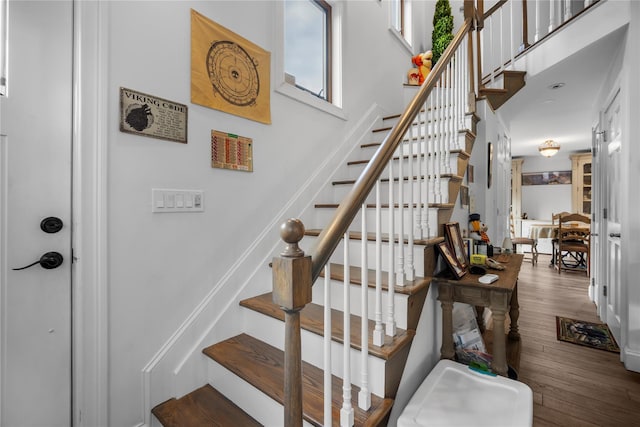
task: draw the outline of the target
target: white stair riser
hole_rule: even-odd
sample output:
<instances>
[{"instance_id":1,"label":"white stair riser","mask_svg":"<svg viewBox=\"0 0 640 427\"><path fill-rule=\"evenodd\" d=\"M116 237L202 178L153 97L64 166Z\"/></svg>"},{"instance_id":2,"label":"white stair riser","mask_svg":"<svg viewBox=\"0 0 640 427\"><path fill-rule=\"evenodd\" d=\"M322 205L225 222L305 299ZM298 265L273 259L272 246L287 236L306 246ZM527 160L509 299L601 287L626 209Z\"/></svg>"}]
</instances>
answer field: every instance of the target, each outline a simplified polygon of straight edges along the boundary
<instances>
[{"instance_id":1,"label":"white stair riser","mask_svg":"<svg viewBox=\"0 0 640 427\"><path fill-rule=\"evenodd\" d=\"M246 309L245 318L245 329L246 333L271 345L282 350L284 346L285 332L284 322L263 315L252 310ZM302 343L302 360L322 369L324 364L324 337L302 329L301 333ZM369 365L369 376L368 381L370 391L379 396L384 396L385 366L386 361L369 354L367 358ZM343 361L343 344L336 342L332 342L332 374L343 379L344 366ZM361 385L361 351L350 348L351 384Z\"/></svg>"},{"instance_id":2,"label":"white stair riser","mask_svg":"<svg viewBox=\"0 0 640 427\"><path fill-rule=\"evenodd\" d=\"M451 153L447 162L446 155L440 156L440 160L438 165L439 169L431 170L435 167L433 161L429 158L428 174L433 175L437 170L440 174L449 173L457 174L458 157L456 153ZM341 173L334 178L333 181L350 179L354 180L358 178L366 166L366 163L351 164ZM413 172L414 176L419 174L424 175L424 157L420 158L420 170L418 167L418 163L416 158L413 159ZM409 160L407 151L403 160L403 176L407 177L409 173ZM399 159L395 159L393 163L394 178L398 176L399 168ZM388 178L388 169L386 166L381 175L381 178ZM359 160L368 160L371 158L363 155ZM417 154L414 151L414 156Z\"/></svg>"},{"instance_id":3,"label":"white stair riser","mask_svg":"<svg viewBox=\"0 0 640 427\"><path fill-rule=\"evenodd\" d=\"M420 222L418 225L418 209L413 209L413 219L409 222L410 214L408 209L403 209L404 225L404 235L407 236L410 230L414 230L413 234L415 239L421 238L426 239L437 235L438 208L429 208L427 212L428 218L423 218L425 210L421 208L420 215ZM305 227L309 229L316 228L323 228L327 226L335 213L335 208L318 208L309 213L304 219ZM376 208L367 208L366 213L369 232L375 232ZM384 234L389 232L389 209L384 207L381 211L381 231ZM349 228L352 231L360 231L361 227L361 214L359 212ZM394 233L397 234L398 228L400 211L397 207L394 211ZM422 234L421 228L424 224L425 220L428 222L431 235ZM311 236L306 236L301 244L306 248L310 248L312 244L308 243Z\"/></svg>"},{"instance_id":4,"label":"white stair riser","mask_svg":"<svg viewBox=\"0 0 640 427\"><path fill-rule=\"evenodd\" d=\"M424 277L424 246L414 245L413 256L415 275L420 277ZM349 246L350 250L349 259L350 265L359 267L362 265L361 260L361 240L350 240ZM375 269L376 256L375 251L375 242L368 242L367 261L369 269ZM342 240L331 257L330 262L340 264L344 264L343 248L344 243ZM388 258L389 245L383 242L381 245L381 255L382 271L389 271ZM313 247L314 236L306 236L303 240L305 247ZM394 248L395 262L394 269L397 270L398 258L399 251L397 242ZM404 257L405 269L408 268L408 248L405 244L404 253Z\"/></svg>"},{"instance_id":5,"label":"white stair riser","mask_svg":"<svg viewBox=\"0 0 640 427\"><path fill-rule=\"evenodd\" d=\"M408 301L408 296L404 294L394 293L394 307L396 326L402 329L407 329ZM337 310L344 311L344 300L343 283L333 280L331 282L331 307ZM350 301L351 313L362 317L361 302L361 286L357 285L350 285ZM313 302L320 305L324 305L324 278L320 278L314 285L312 289L313 295ZM375 288L368 287L367 296L368 306L368 311L367 315L370 320L375 320L376 315L375 310ZM382 322L386 323L388 308L389 295L387 291L382 291ZM386 280L387 273L382 273Z\"/></svg>"},{"instance_id":6,"label":"white stair riser","mask_svg":"<svg viewBox=\"0 0 640 427\"><path fill-rule=\"evenodd\" d=\"M436 203L436 188L440 189L441 200L449 200L448 194L450 177L441 177L438 181L435 177L427 183L421 179L420 182L414 179L411 183L404 181L403 203L409 203L410 187L413 195L413 202L417 203L419 195L422 203L424 200L424 186L428 184L428 203ZM334 192L331 200L340 201L352 190L354 184L339 184L333 186ZM380 182L380 202L386 205L389 201L389 182ZM393 195L394 203L398 203L399 193L399 187L397 182L394 182ZM374 189L367 198L367 204L372 204L376 202L376 193Z\"/></svg>"},{"instance_id":7,"label":"white stair riser","mask_svg":"<svg viewBox=\"0 0 640 427\"><path fill-rule=\"evenodd\" d=\"M265 426L280 426L284 425L284 413L283 406L224 367L212 360L207 366L208 376L208 382L215 388L246 412Z\"/></svg>"}]
</instances>

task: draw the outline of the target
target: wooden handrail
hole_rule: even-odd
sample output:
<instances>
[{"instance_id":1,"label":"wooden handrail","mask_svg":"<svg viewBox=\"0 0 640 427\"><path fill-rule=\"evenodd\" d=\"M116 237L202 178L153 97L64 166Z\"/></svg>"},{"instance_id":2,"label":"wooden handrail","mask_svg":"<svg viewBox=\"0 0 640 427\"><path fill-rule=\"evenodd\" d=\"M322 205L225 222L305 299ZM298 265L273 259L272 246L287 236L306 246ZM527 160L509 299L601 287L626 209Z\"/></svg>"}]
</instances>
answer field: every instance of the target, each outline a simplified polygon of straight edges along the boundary
<instances>
[{"instance_id":1,"label":"wooden handrail","mask_svg":"<svg viewBox=\"0 0 640 427\"><path fill-rule=\"evenodd\" d=\"M405 134L443 73L458 47L464 39L472 25L472 18L466 18L462 26L437 63L430 73L419 91L400 117L395 125L371 159L349 193L340 204L328 226L321 232L316 241L316 245L310 251L312 258L312 282L317 279L347 230L368 195L371 191L402 140Z\"/></svg>"}]
</instances>

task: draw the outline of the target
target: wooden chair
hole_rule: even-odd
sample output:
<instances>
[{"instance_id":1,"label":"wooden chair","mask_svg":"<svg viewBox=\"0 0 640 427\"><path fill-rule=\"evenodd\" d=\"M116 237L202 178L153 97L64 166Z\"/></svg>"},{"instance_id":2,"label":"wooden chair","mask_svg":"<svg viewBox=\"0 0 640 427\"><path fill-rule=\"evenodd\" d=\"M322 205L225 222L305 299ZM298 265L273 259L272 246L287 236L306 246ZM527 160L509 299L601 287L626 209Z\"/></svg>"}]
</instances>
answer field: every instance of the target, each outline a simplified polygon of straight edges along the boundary
<instances>
[{"instance_id":1,"label":"wooden chair","mask_svg":"<svg viewBox=\"0 0 640 427\"><path fill-rule=\"evenodd\" d=\"M557 246L558 241L557 237L553 237L551 241L552 245L552 260L551 264L554 265L555 263L556 258ZM559 213L553 214L552 212L552 225L556 225L558 222L560 217L571 214L568 212L564 211Z\"/></svg>"},{"instance_id":2,"label":"wooden chair","mask_svg":"<svg viewBox=\"0 0 640 427\"><path fill-rule=\"evenodd\" d=\"M525 237L516 237L515 232L515 228L514 223L513 214L510 214L510 234L512 245L513 252L516 254L518 245L527 245L531 246L531 257L532 265L536 265L538 256L537 248L537 244L536 240L531 238Z\"/></svg>"},{"instance_id":3,"label":"wooden chair","mask_svg":"<svg viewBox=\"0 0 640 427\"><path fill-rule=\"evenodd\" d=\"M558 220L558 238L556 258L555 262L559 275L563 270L580 271L585 271L588 277L590 274L590 261L589 257L590 247L590 217L581 214L575 213L573 214L561 215Z\"/></svg>"}]
</instances>

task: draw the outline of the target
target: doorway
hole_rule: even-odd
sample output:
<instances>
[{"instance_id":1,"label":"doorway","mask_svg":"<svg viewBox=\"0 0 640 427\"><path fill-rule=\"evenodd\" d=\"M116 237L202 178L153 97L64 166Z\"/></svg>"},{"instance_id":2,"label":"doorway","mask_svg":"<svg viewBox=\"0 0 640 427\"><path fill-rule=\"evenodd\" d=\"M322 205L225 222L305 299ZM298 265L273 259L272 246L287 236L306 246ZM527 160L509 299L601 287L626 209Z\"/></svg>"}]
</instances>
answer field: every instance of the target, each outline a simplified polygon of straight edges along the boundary
<instances>
[{"instance_id":1,"label":"doorway","mask_svg":"<svg viewBox=\"0 0 640 427\"><path fill-rule=\"evenodd\" d=\"M72 424L72 237L71 196L72 192L73 76L73 2L69 1L5 1L2 8L8 18L5 34L8 51L4 57L6 92L0 99L0 171L2 179L0 221L0 232L2 236L2 274L0 287L2 310L1 377L1 424L9 426L68 426Z\"/></svg>"}]
</instances>

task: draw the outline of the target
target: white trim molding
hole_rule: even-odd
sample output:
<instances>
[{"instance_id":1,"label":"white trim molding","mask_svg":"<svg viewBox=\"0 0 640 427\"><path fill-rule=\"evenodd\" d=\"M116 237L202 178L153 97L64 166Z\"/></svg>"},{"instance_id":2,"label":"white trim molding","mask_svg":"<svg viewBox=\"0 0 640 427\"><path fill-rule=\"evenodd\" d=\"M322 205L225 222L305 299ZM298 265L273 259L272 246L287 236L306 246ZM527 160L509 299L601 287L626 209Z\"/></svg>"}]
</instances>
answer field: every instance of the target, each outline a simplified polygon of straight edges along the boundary
<instances>
[{"instance_id":1,"label":"white trim molding","mask_svg":"<svg viewBox=\"0 0 640 427\"><path fill-rule=\"evenodd\" d=\"M108 319L107 204L107 102L106 77L108 48L105 33L107 27L104 3L74 0L74 50L73 173L73 241L74 255L72 287L73 291L73 424L77 426L97 427L108 426Z\"/></svg>"}]
</instances>

